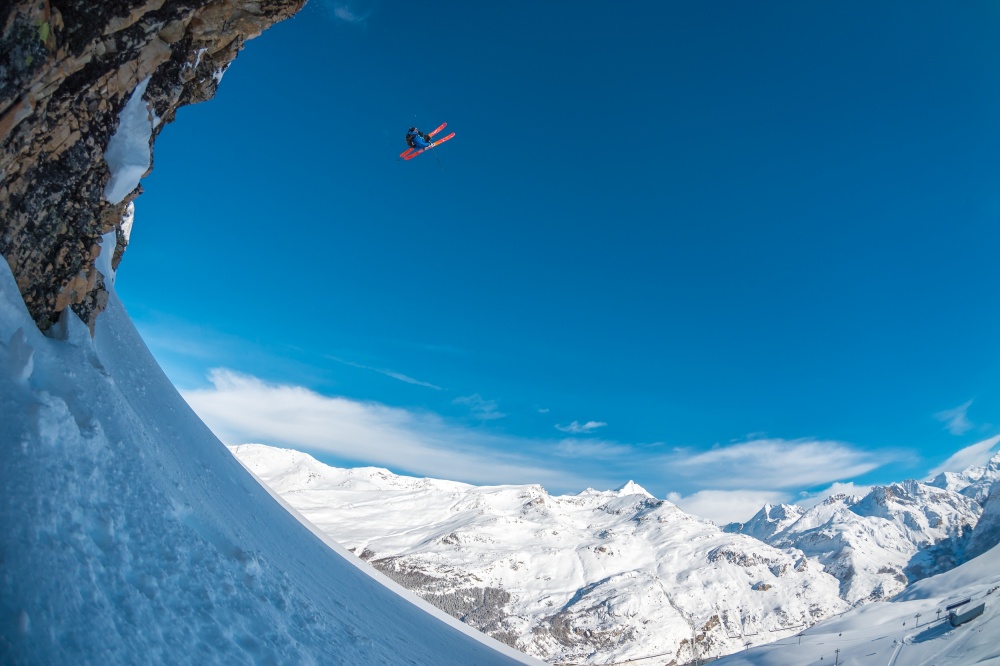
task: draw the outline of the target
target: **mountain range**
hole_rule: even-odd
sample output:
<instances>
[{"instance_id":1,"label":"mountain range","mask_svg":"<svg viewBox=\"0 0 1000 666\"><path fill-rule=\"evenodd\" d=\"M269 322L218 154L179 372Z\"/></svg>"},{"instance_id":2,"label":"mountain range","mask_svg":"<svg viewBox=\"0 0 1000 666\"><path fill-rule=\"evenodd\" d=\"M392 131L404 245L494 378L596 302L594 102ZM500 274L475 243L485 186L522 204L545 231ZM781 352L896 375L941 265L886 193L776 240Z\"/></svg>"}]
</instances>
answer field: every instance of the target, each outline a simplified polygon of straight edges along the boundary
<instances>
[{"instance_id":1,"label":"mountain range","mask_svg":"<svg viewBox=\"0 0 1000 666\"><path fill-rule=\"evenodd\" d=\"M746 524L733 523L724 528L727 532L747 534L776 547L799 549L840 581L840 597L852 604L890 599L911 582L952 568L965 558L965 552L983 509L977 501L959 492L909 480L885 486L876 486L863 496L836 495L807 510L793 505L765 506Z\"/></svg>"},{"instance_id":2,"label":"mountain range","mask_svg":"<svg viewBox=\"0 0 1000 666\"><path fill-rule=\"evenodd\" d=\"M878 487L861 497L835 496L809 509L792 505L766 506L749 522L719 528L653 496L632 481L611 491L587 490L577 495L551 496L539 485L481 487L450 481L400 476L380 468L339 469L324 464L301 452L250 444L230 448L244 466L333 539L420 596L489 635L541 659L557 663L608 663L654 656L680 664L786 638L819 621L864 603L892 598L913 581L951 568L966 558L973 543L984 550L996 543L996 530L975 530L984 508L961 491L989 476L994 473L954 475L950 489L912 481Z\"/></svg>"}]
</instances>

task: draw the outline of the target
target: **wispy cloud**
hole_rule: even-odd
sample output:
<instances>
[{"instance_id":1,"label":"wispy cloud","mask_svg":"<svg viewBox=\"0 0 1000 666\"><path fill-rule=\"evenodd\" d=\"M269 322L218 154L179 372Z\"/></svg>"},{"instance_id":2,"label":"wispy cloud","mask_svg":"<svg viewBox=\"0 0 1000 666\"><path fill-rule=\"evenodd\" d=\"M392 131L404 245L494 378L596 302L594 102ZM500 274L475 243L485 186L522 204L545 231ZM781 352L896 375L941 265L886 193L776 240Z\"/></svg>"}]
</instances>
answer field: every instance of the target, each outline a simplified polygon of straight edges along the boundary
<instances>
[{"instance_id":1,"label":"wispy cloud","mask_svg":"<svg viewBox=\"0 0 1000 666\"><path fill-rule=\"evenodd\" d=\"M415 379L403 374L386 370L375 370L390 377L407 383L434 389L437 390L443 390L442 388L433 384Z\"/></svg>"},{"instance_id":2,"label":"wispy cloud","mask_svg":"<svg viewBox=\"0 0 1000 666\"><path fill-rule=\"evenodd\" d=\"M409 384L425 387L440 391L444 389L431 383L418 380L401 373L385 369L370 366L332 356L327 355L326 358L345 365L378 373Z\"/></svg>"},{"instance_id":3,"label":"wispy cloud","mask_svg":"<svg viewBox=\"0 0 1000 666\"><path fill-rule=\"evenodd\" d=\"M507 415L500 412L496 401L484 399L479 393L471 395L457 398L452 402L455 404L468 406L474 417L483 420L493 420L503 418Z\"/></svg>"},{"instance_id":4,"label":"wispy cloud","mask_svg":"<svg viewBox=\"0 0 1000 666\"><path fill-rule=\"evenodd\" d=\"M994 453L994 449L1000 444L1000 435L998 435L963 448L951 456L940 465L929 472L928 477L932 477L944 472L960 472L971 466L977 466L986 464Z\"/></svg>"},{"instance_id":5,"label":"wispy cloud","mask_svg":"<svg viewBox=\"0 0 1000 666\"><path fill-rule=\"evenodd\" d=\"M721 526L731 522L747 522L765 503L776 504L791 502L791 495L777 491L755 490L702 490L686 496L676 493L669 493L666 498L687 513L709 520Z\"/></svg>"},{"instance_id":6,"label":"wispy cloud","mask_svg":"<svg viewBox=\"0 0 1000 666\"><path fill-rule=\"evenodd\" d=\"M635 453L635 448L621 443L597 440L564 439L558 443L554 450L556 454L563 457L584 458L618 458Z\"/></svg>"},{"instance_id":7,"label":"wispy cloud","mask_svg":"<svg viewBox=\"0 0 1000 666\"><path fill-rule=\"evenodd\" d=\"M593 421L589 421L582 423L574 420L573 422L567 425L556 424L555 428L563 432L574 434L584 434L589 433L598 428L607 426L608 424L604 422Z\"/></svg>"},{"instance_id":8,"label":"wispy cloud","mask_svg":"<svg viewBox=\"0 0 1000 666\"><path fill-rule=\"evenodd\" d=\"M945 424L944 428L954 435L961 435L967 432L973 428L974 424L968 419L967 412L973 401L971 400L953 409L944 410L935 414L935 418Z\"/></svg>"},{"instance_id":9,"label":"wispy cloud","mask_svg":"<svg viewBox=\"0 0 1000 666\"><path fill-rule=\"evenodd\" d=\"M357 2L345 3L347 2L331 2L321 3L321 5L327 7L334 17L341 21L354 24L364 24L371 15L371 9L365 8L361 8Z\"/></svg>"},{"instance_id":10,"label":"wispy cloud","mask_svg":"<svg viewBox=\"0 0 1000 666\"><path fill-rule=\"evenodd\" d=\"M842 442L807 439L790 440L776 439L762 439L691 454L685 450L677 451L666 457L666 471L701 481L705 486L721 489L745 488L751 481L754 487L770 489L807 488L852 478L868 472L887 462L887 454L883 454L883 459Z\"/></svg>"},{"instance_id":11,"label":"wispy cloud","mask_svg":"<svg viewBox=\"0 0 1000 666\"><path fill-rule=\"evenodd\" d=\"M398 471L482 484L509 483L540 483L563 488L586 487L590 481L563 469L554 468L528 456L511 453L526 442L488 434L452 423L435 414L391 407L383 404L322 395L302 387L268 383L257 378L227 370L215 369L210 374L211 387L183 392L184 398L225 444L261 443L334 455L348 463L384 465Z\"/></svg>"}]
</instances>

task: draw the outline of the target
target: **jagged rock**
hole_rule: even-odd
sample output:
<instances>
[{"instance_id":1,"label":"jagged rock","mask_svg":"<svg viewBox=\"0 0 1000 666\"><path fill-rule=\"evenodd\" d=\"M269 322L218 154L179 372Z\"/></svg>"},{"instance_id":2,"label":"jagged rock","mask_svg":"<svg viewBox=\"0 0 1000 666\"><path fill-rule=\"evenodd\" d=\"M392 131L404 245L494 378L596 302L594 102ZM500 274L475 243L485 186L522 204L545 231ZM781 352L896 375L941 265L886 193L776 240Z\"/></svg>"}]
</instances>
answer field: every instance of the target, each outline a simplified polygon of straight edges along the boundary
<instances>
[{"instance_id":1,"label":"jagged rock","mask_svg":"<svg viewBox=\"0 0 1000 666\"><path fill-rule=\"evenodd\" d=\"M108 301L104 278L94 265L104 236L115 230L114 268L118 265L128 238L121 225L130 203L142 190L136 186L119 201L107 202L104 191L111 174L103 156L126 104L139 83L150 78L142 100L159 121L152 129L151 143L180 107L214 97L220 74L242 49L244 42L299 10L306 0L263 0L255 3L236 0L19 0L0 7L0 252L8 262L29 312L42 330L49 328L68 307L91 326Z\"/></svg>"}]
</instances>

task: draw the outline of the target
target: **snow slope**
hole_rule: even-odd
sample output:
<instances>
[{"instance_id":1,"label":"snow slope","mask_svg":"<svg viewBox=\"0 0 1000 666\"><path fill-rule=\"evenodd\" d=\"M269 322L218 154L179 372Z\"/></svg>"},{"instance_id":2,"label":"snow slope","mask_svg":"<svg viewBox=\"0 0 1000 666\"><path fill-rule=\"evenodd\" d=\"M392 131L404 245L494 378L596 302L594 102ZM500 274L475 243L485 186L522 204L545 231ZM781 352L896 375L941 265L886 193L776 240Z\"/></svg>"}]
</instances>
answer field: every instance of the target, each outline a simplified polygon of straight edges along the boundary
<instances>
[{"instance_id":1,"label":"snow slope","mask_svg":"<svg viewBox=\"0 0 1000 666\"><path fill-rule=\"evenodd\" d=\"M859 607L841 616L821 623L804 631L801 637L782 640L768 646L756 647L716 662L720 666L799 666L803 664L841 664L847 666L970 666L974 664L1000 664L1000 562L1000 546L948 572L922 580L910 586L893 601ZM958 627L951 627L947 619L946 606L971 597L961 610L985 603L984 615Z\"/></svg>"},{"instance_id":2,"label":"snow slope","mask_svg":"<svg viewBox=\"0 0 1000 666\"><path fill-rule=\"evenodd\" d=\"M662 663L692 660L691 638L696 637L698 654L722 655L740 649L746 640L759 644L794 634L801 627L848 608L838 596L838 581L797 551L776 549L748 536L728 534L629 483L615 491L587 491L573 496L551 496L538 485L482 487L447 481L399 476L380 468L340 469L324 465L306 454L259 445L241 445L232 450L243 463L324 532L407 585L489 633L548 661L602 664L660 654Z\"/></svg>"},{"instance_id":3,"label":"snow slope","mask_svg":"<svg viewBox=\"0 0 1000 666\"><path fill-rule=\"evenodd\" d=\"M0 262L0 429L4 455L0 477L0 664L507 664L536 662L454 620L375 573L305 522L247 473L186 405L154 362L114 293L106 311L97 321L95 339L73 315L47 337L40 333L28 315L6 263Z\"/></svg>"}]
</instances>

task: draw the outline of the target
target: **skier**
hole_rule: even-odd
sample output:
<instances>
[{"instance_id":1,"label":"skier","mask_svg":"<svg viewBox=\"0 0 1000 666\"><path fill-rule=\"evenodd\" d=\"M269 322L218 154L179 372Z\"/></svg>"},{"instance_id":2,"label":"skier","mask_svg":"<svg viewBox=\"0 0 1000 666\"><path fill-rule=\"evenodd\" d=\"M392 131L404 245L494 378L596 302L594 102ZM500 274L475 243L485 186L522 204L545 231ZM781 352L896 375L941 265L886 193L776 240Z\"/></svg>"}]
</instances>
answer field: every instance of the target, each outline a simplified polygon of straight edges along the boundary
<instances>
[{"instance_id":1,"label":"skier","mask_svg":"<svg viewBox=\"0 0 1000 666\"><path fill-rule=\"evenodd\" d=\"M414 127L410 127L406 136L406 141L409 146L417 150L421 150L429 147L431 138L430 134L420 132L418 128Z\"/></svg>"},{"instance_id":2,"label":"skier","mask_svg":"<svg viewBox=\"0 0 1000 666\"><path fill-rule=\"evenodd\" d=\"M407 160L411 159L425 151L453 138L456 134L453 132L442 138L436 140L432 140L440 131L444 129L447 123L442 123L439 127L428 133L424 133L415 127L411 127L407 133L406 140L408 146L407 150L400 154L400 158Z\"/></svg>"}]
</instances>

